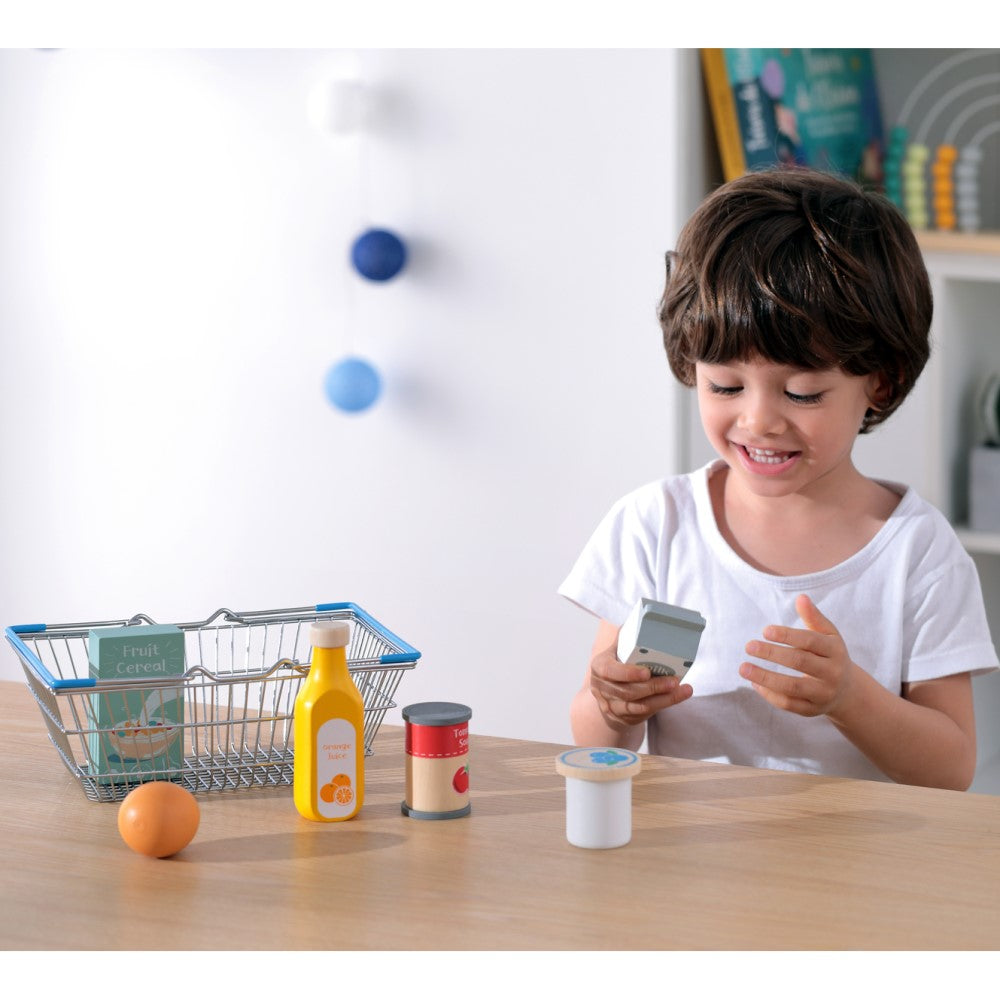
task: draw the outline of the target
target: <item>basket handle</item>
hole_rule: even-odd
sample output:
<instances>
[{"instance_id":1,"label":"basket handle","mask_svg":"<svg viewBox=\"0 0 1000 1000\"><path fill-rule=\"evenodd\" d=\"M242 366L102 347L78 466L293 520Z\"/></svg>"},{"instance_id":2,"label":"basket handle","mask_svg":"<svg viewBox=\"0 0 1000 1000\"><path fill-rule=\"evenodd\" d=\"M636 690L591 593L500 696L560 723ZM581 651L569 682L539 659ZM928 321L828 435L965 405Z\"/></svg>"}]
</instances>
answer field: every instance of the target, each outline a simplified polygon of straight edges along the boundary
<instances>
[{"instance_id":1,"label":"basket handle","mask_svg":"<svg viewBox=\"0 0 1000 1000\"><path fill-rule=\"evenodd\" d=\"M202 621L184 623L178 626L183 629L193 629L207 626L221 618L227 622L246 625L249 621L226 607L221 607ZM144 613L138 613L126 621L126 625L133 626L144 622L148 624L160 624Z\"/></svg>"}]
</instances>

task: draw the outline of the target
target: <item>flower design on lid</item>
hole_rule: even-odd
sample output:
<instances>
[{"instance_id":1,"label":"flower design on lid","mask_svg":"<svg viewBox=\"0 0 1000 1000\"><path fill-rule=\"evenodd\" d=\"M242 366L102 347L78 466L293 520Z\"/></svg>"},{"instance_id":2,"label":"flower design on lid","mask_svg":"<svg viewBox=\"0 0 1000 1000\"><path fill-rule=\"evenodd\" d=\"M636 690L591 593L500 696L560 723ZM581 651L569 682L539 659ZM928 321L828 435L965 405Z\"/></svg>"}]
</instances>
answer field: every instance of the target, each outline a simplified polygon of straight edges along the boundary
<instances>
[{"instance_id":1,"label":"flower design on lid","mask_svg":"<svg viewBox=\"0 0 1000 1000\"><path fill-rule=\"evenodd\" d=\"M629 757L614 750L601 750L590 753L590 758L593 763L609 766L613 766L621 762L627 761Z\"/></svg>"}]
</instances>

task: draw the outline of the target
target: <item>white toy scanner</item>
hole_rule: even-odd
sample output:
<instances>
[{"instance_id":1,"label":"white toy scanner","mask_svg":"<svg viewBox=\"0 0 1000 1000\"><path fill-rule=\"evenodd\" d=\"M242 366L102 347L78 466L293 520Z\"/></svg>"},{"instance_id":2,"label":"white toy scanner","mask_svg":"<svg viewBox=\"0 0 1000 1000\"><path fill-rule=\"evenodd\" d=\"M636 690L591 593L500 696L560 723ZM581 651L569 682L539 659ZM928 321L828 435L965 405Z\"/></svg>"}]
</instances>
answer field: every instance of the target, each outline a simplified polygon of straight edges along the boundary
<instances>
[{"instance_id":1,"label":"white toy scanner","mask_svg":"<svg viewBox=\"0 0 1000 1000\"><path fill-rule=\"evenodd\" d=\"M706 622L699 612L644 598L635 606L620 630L617 651L618 658L623 662L649 668L653 674L683 678L693 663Z\"/></svg>"}]
</instances>

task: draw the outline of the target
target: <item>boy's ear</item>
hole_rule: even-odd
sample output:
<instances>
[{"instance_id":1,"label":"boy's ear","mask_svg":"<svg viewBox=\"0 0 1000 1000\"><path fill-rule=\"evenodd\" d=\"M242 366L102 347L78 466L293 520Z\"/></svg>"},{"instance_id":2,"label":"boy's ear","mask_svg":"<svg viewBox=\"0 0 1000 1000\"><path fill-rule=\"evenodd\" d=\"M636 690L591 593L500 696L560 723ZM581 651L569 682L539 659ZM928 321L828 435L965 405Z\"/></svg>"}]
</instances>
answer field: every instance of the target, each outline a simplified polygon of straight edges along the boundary
<instances>
[{"instance_id":1,"label":"boy's ear","mask_svg":"<svg viewBox=\"0 0 1000 1000\"><path fill-rule=\"evenodd\" d=\"M869 376L868 397L871 408L875 410L882 410L892 397L892 380L888 374L880 371Z\"/></svg>"}]
</instances>

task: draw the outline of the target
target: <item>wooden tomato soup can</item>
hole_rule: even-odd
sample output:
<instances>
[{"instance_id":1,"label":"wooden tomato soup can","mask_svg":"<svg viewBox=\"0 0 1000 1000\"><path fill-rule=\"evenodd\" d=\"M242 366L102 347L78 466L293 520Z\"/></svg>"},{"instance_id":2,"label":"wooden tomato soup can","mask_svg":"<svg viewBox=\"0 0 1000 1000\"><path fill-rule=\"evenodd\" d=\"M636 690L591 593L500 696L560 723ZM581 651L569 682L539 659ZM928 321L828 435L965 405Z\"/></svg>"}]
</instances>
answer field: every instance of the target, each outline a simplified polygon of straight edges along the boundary
<instances>
[{"instance_id":1,"label":"wooden tomato soup can","mask_svg":"<svg viewBox=\"0 0 1000 1000\"><path fill-rule=\"evenodd\" d=\"M470 814L468 753L469 749L468 723L472 713L468 706L449 702L424 702L405 707L402 711L405 726L406 776L406 796L401 807L404 814L413 818L431 820L458 818Z\"/></svg>"},{"instance_id":2,"label":"wooden tomato soup can","mask_svg":"<svg viewBox=\"0 0 1000 1000\"><path fill-rule=\"evenodd\" d=\"M639 772L641 765L640 757L632 751L610 747L574 748L556 757L556 770L566 778L566 835L569 842L578 848L605 849L623 846L631 840L631 805L632 777Z\"/></svg>"}]
</instances>

